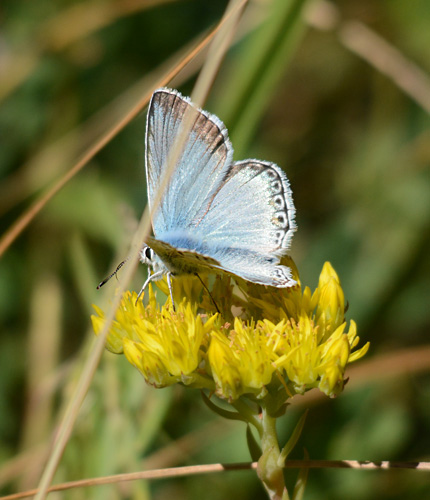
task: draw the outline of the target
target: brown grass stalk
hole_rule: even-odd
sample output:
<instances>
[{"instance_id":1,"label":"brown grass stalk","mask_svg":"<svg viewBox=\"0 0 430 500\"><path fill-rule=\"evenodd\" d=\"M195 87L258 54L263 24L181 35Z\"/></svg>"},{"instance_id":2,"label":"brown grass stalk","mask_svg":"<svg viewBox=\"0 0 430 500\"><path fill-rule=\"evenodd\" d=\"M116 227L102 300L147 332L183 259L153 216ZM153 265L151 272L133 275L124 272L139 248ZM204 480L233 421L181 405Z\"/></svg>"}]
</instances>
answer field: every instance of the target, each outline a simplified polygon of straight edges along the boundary
<instances>
[{"instance_id":1,"label":"brown grass stalk","mask_svg":"<svg viewBox=\"0 0 430 500\"><path fill-rule=\"evenodd\" d=\"M104 134L99 141L88 149L74 166L39 197L14 223L5 233L0 240L0 257L31 222L50 200L81 170L85 167L92 158L98 153L131 121L147 106L154 89L165 85L180 73L184 67L202 51L212 40L227 20L225 19L193 49L172 69L159 79L156 85L152 88L137 102L135 106ZM240 3L245 4L245 0Z\"/></svg>"},{"instance_id":2,"label":"brown grass stalk","mask_svg":"<svg viewBox=\"0 0 430 500\"><path fill-rule=\"evenodd\" d=\"M52 486L47 490L48 492L63 491L75 488L98 486L136 480L152 480L194 476L205 474L212 474L222 472L230 472L246 470L257 470L258 462L245 462L247 463L220 464L222 463L179 467L175 468L159 469L87 479L63 483ZM349 460L287 460L284 466L285 469L302 469L306 468L311 469L340 469L375 470L384 470L401 469L406 470L410 469L428 472L430 471L430 462L365 461ZM37 489L27 491L0 497L0 500L17 500L32 496L38 493Z\"/></svg>"},{"instance_id":3,"label":"brown grass stalk","mask_svg":"<svg viewBox=\"0 0 430 500\"><path fill-rule=\"evenodd\" d=\"M132 263L125 268L122 282L110 308L106 316L105 324L97 339L95 346L85 364L76 389L59 429L53 449L43 473L35 499L40 500L46 497L47 492L67 442L70 436L79 411L97 367L104 348L106 338L123 293L132 276L145 235L149 233L150 227L149 211L147 206L144 212L133 240L127 260ZM229 32L235 28L235 23L230 22L232 18L237 20L239 15L247 0L232 0L223 18L211 34L202 43L200 49L204 47L203 43L216 39L217 35L221 33L223 39L231 40L232 36ZM203 73L206 77L200 80L200 86L197 85L199 95L205 95L215 76L223 55L228 48L227 44L217 44L212 56L205 61ZM93 156L146 105L150 98L150 94L142 99L135 108L90 151ZM65 183L65 177L68 181L71 172L75 173L76 167L82 168L90 158L88 153L61 181L54 187L53 196ZM158 86L164 85L179 71L175 68ZM27 223L27 225L37 212L33 210ZM172 158L167 161L173 164L174 157L177 152L173 151ZM168 183L168 175L164 175L164 184ZM42 201L46 202L50 199L45 196ZM181 145L177 143L175 149L180 149ZM154 199L154 207L157 207L157 199ZM162 196L159 192L158 199ZM199 52L195 50L193 55ZM168 167L168 171L174 169Z\"/></svg>"},{"instance_id":4,"label":"brown grass stalk","mask_svg":"<svg viewBox=\"0 0 430 500\"><path fill-rule=\"evenodd\" d=\"M370 28L363 23L356 21L345 21L341 19L340 12L334 4L325 0L314 0L306 11L306 19L309 25L319 30L333 30L337 32L340 43L353 53L360 57L376 70L390 78L394 84L404 92L428 113L430 113L430 76L423 71L420 67L406 57L394 46Z\"/></svg>"}]
</instances>

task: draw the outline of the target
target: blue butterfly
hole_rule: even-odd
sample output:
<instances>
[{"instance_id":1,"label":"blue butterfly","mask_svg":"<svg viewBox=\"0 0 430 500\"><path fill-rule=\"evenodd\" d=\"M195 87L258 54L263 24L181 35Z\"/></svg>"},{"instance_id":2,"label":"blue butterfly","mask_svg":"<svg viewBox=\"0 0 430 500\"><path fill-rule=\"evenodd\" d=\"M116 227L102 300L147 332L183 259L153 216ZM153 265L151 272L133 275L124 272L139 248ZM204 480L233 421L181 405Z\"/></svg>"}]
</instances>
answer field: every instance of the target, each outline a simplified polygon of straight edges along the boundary
<instances>
[{"instance_id":1,"label":"blue butterfly","mask_svg":"<svg viewBox=\"0 0 430 500\"><path fill-rule=\"evenodd\" d=\"M227 272L254 283L282 288L296 285L289 268L279 264L280 257L286 254L296 227L294 219L295 211L288 179L282 170L273 163L251 159L233 163L233 149L224 124L215 116L196 107L190 100L175 90L161 88L154 92L148 110L146 134L146 170L149 206L151 210L154 237L148 237L141 253L141 261L153 268L140 292L139 297L149 282L158 280L167 275L170 292L172 297L170 276L205 273L212 271ZM190 107L194 108L193 124L158 208L152 211L153 200L160 187L168 159L183 122L186 111Z\"/></svg>"}]
</instances>

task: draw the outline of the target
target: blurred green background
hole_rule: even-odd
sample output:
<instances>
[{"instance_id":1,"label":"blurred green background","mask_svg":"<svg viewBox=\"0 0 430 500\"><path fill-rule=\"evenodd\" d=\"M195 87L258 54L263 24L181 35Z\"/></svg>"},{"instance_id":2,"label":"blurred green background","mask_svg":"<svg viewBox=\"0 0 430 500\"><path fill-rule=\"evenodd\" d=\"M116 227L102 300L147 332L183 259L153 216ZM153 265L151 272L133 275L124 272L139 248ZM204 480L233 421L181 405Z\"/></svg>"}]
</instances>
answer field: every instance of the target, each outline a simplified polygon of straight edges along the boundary
<instances>
[{"instance_id":1,"label":"blurred green background","mask_svg":"<svg viewBox=\"0 0 430 500\"><path fill-rule=\"evenodd\" d=\"M291 250L304 283L314 288L324 261L329 260L339 273L349 305L348 318L356 320L361 341L371 341L371 349L338 399L317 398L297 402L280 423L279 434L285 441L306 405L312 408L294 458L302 458L304 446L313 459L430 460L429 250L430 186L430 3L426 0L347 0L325 3L280 0L253 0L244 12L235 40L222 65L205 107L223 120L229 130L237 160L252 157L274 161L285 170L293 187L298 227ZM114 281L97 293L94 286L123 259L146 202L144 159L145 111L121 131L35 218L0 259L0 494L36 486L52 436L94 340L89 321L92 303L105 304L114 295ZM83 151L122 116L184 52L222 17L227 1L95 0L83 1L3 0L0 9L0 225L3 234L43 191L74 165ZM152 390L122 357L105 352L54 481L58 482L158 467L249 460L243 423L225 422L209 412L196 391L179 388ZM253 472L231 473L75 490L51 498L257 499L265 496ZM311 470L305 499L421 499L430 497L429 474L412 471L379 471ZM185 95L191 94L198 68L196 63L171 83ZM146 273L142 265L131 286L138 290ZM287 476L291 486L298 472L288 471ZM361 58L353 47L365 47ZM389 67L393 77L380 73ZM406 82L409 96L400 87Z\"/></svg>"}]
</instances>

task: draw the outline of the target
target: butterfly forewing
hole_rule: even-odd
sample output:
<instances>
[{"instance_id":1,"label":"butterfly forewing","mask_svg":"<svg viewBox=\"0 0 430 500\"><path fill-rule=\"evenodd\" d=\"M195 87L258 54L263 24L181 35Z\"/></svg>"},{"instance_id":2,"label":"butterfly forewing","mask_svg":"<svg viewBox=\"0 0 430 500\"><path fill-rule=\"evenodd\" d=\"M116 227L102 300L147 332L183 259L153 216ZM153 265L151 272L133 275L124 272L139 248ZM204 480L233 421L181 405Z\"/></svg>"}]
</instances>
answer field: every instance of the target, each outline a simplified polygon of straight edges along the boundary
<instances>
[{"instance_id":1,"label":"butterfly forewing","mask_svg":"<svg viewBox=\"0 0 430 500\"><path fill-rule=\"evenodd\" d=\"M163 193L160 207L153 216L154 234L158 234L187 227L201 209L205 205L212 192L216 191L225 176L232 159L232 149L225 126L214 116L196 109L192 130L187 137L167 188ZM146 169L148 188L148 199L150 206L160 186L166 168L187 109L192 106L189 100L181 96L178 92L166 89L160 89L154 93L149 107L146 136Z\"/></svg>"}]
</instances>

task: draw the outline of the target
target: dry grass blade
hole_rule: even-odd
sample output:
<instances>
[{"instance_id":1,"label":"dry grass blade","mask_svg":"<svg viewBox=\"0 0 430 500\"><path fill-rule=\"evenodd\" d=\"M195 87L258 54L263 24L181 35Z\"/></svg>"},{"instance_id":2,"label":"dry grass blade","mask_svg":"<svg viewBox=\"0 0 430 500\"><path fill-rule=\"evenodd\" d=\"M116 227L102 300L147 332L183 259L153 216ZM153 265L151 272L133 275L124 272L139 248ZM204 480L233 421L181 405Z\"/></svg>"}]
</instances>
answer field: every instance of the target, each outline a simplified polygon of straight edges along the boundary
<instances>
[{"instance_id":1,"label":"dry grass blade","mask_svg":"<svg viewBox=\"0 0 430 500\"><path fill-rule=\"evenodd\" d=\"M389 78L401 89L413 99L425 110L430 114L430 80L429 76L410 60L406 59L401 52L365 25L358 22L350 22L345 24L339 32L340 38L344 45Z\"/></svg>"},{"instance_id":2,"label":"dry grass blade","mask_svg":"<svg viewBox=\"0 0 430 500\"><path fill-rule=\"evenodd\" d=\"M60 179L34 202L5 233L0 240L0 258L8 248L44 207L87 163L111 141L118 133L146 107L152 94L152 88L148 93L144 95L132 109L107 132L95 145L91 147L73 167ZM164 86L171 80L195 57L208 45L223 25L225 21L221 23L192 50L186 55L180 63L159 80L155 88Z\"/></svg>"},{"instance_id":3,"label":"dry grass blade","mask_svg":"<svg viewBox=\"0 0 430 500\"><path fill-rule=\"evenodd\" d=\"M208 57L204 64L197 80L193 91L192 98L197 105L202 106L211 86L222 59L229 46L232 39L236 25L241 12L248 0L232 0L227 9L224 17L219 26L220 28L215 35L209 51ZM197 111L191 107L188 107L184 115L180 130L167 160L165 170L161 181L159 190L152 201L152 211L155 212L158 206L179 158L184 144L197 118ZM144 235L142 235L142 242L144 239Z\"/></svg>"},{"instance_id":4,"label":"dry grass blade","mask_svg":"<svg viewBox=\"0 0 430 500\"><path fill-rule=\"evenodd\" d=\"M0 216L11 210L19 204L36 196L45 189L74 163L74 159L79 157L87 148L95 143L113 124L122 118L126 109L130 109L146 90L154 87L160 76L168 73L172 67L176 67L190 51L195 49L206 36L207 32L198 35L191 41L164 60L153 70L137 80L123 92L96 112L54 141L41 145L39 149L33 152L30 158L17 169L6 177L0 185ZM203 64L207 49L202 49L172 80L170 84L176 89L196 74ZM236 43L257 27L258 23L254 16L248 13L241 22L241 30L233 42Z\"/></svg>"},{"instance_id":5,"label":"dry grass blade","mask_svg":"<svg viewBox=\"0 0 430 500\"><path fill-rule=\"evenodd\" d=\"M58 435L40 482L36 500L45 498L50 484L62 454L70 435L81 404L85 396L103 351L106 337L124 291L131 278L138 259L138 255L143 241L150 229L149 207L144 212L133 240L127 260L132 263L126 267L122 282L106 317L104 328L98 337L93 351L85 364L82 374L79 380L78 385L58 431ZM246 3L246 0L233 0L216 29L200 44L201 48L220 32L221 36L231 40L230 32L233 28L241 10ZM212 82L224 54L228 47L225 43L213 53L212 58L208 58L204 65L210 66L206 71L206 78L201 80L199 91L204 95ZM137 104L133 110L114 129L109 132L97 146L104 144L143 108L149 100L149 94ZM169 174L173 169L175 155L180 154L181 143L176 142L172 156L168 160L167 172L164 176L164 182L166 186ZM179 71L176 67L159 85L164 85ZM192 118L185 118L185 125L182 129L182 140L186 138L187 122L191 120ZM161 198L163 185L154 202L155 209ZM81 161L79 170L85 164ZM89 152L95 154L95 148ZM234 23L230 22L233 17ZM197 53L196 49L193 54Z\"/></svg>"},{"instance_id":6,"label":"dry grass blade","mask_svg":"<svg viewBox=\"0 0 430 500\"><path fill-rule=\"evenodd\" d=\"M61 491L82 487L96 486L143 479L150 480L173 478L205 474L212 474L220 472L251 470L257 470L258 462L249 462L245 463L223 464L212 464L180 467L137 472L82 480L64 483L53 486L49 488L48 492ZM283 467L286 469L320 469L333 468L369 470L412 469L426 472L430 471L430 462L402 462L380 461L375 462L369 461L343 460L288 460ZM17 500L35 495L39 491L35 489L6 496L0 497L0 500Z\"/></svg>"},{"instance_id":7,"label":"dry grass blade","mask_svg":"<svg viewBox=\"0 0 430 500\"><path fill-rule=\"evenodd\" d=\"M411 61L406 58L400 51L364 24L356 21L341 21L339 10L331 3L324 0L316 0L310 4L306 14L306 20L313 27L323 30L337 30L341 43L348 49L360 57L380 72L384 74L426 111L430 114L430 77L424 71Z\"/></svg>"},{"instance_id":8,"label":"dry grass blade","mask_svg":"<svg viewBox=\"0 0 430 500\"><path fill-rule=\"evenodd\" d=\"M44 463L49 453L49 445L44 443L16 455L11 459L6 462L2 462L0 469L0 487L10 483L16 478L20 478L23 472L31 470L33 464Z\"/></svg>"},{"instance_id":9,"label":"dry grass blade","mask_svg":"<svg viewBox=\"0 0 430 500\"><path fill-rule=\"evenodd\" d=\"M125 110L132 108L148 88L153 88L160 76L169 73L171 68L176 68L189 53L195 49L206 36L207 32L199 35L185 46L180 47L176 52L152 71L139 79L113 100L55 141L41 146L39 150L35 151L28 160L0 183L0 216L12 209L18 204L37 195L47 187L74 163L74 159L80 157L83 151L91 146L111 128L111 124L118 122L124 116ZM203 49L191 60L187 64L172 81L174 86L178 86L195 74L201 66L207 49ZM55 166L55 170L50 168L46 169L47 165Z\"/></svg>"},{"instance_id":10,"label":"dry grass blade","mask_svg":"<svg viewBox=\"0 0 430 500\"><path fill-rule=\"evenodd\" d=\"M139 11L146 10L167 3L172 3L178 0L129 0L121 2L112 1L108 2L101 2L95 1L72 5L64 9L44 22L33 35L28 49L24 52L10 54L3 63L2 72L8 76L0 81L0 100L5 99L12 91L26 80L38 66L45 53L58 52L65 50L75 43L90 35L96 31L100 30L124 17Z\"/></svg>"}]
</instances>

